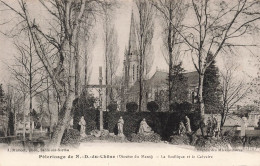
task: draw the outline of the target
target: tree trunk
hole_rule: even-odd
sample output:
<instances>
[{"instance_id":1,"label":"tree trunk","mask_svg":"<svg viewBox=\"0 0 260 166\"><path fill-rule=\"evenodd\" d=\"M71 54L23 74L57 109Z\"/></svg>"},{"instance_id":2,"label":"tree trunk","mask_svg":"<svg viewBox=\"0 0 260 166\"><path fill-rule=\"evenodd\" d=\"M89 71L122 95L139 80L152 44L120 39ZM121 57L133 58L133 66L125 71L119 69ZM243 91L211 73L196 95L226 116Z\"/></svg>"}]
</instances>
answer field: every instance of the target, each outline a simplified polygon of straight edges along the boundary
<instances>
[{"instance_id":1,"label":"tree trunk","mask_svg":"<svg viewBox=\"0 0 260 166\"><path fill-rule=\"evenodd\" d=\"M141 62L139 63L141 64L140 66L140 70L139 74L140 72L139 86L139 112L143 111L142 110L142 106L143 96L142 92L143 94L143 84L142 80L143 82L142 77L143 77L142 74L142 68L143 70L142 61L142 56L140 59Z\"/></svg>"},{"instance_id":2,"label":"tree trunk","mask_svg":"<svg viewBox=\"0 0 260 166\"><path fill-rule=\"evenodd\" d=\"M52 122L52 113L50 109L50 99L49 88L47 90L47 107L49 114L50 126L51 128ZM47 76L47 86L48 88L49 86L49 82L48 81L49 81Z\"/></svg>"},{"instance_id":3,"label":"tree trunk","mask_svg":"<svg viewBox=\"0 0 260 166\"><path fill-rule=\"evenodd\" d=\"M32 124L32 115L31 117L32 109L32 97L30 93L30 105L29 112L30 110L29 115L29 122L30 128L29 139L32 140L32 135L33 131Z\"/></svg>"},{"instance_id":4,"label":"tree trunk","mask_svg":"<svg viewBox=\"0 0 260 166\"><path fill-rule=\"evenodd\" d=\"M199 80L198 95L199 105L201 117L204 117L205 111L204 103L203 98L203 88L204 74L200 73L199 76Z\"/></svg>"},{"instance_id":5,"label":"tree trunk","mask_svg":"<svg viewBox=\"0 0 260 166\"><path fill-rule=\"evenodd\" d=\"M50 142L50 146L59 147L60 145L63 134L68 125L70 120L70 116L72 105L72 96L73 95L69 94L62 107L60 111L58 123L56 126L55 130L54 128L53 136Z\"/></svg>"},{"instance_id":6,"label":"tree trunk","mask_svg":"<svg viewBox=\"0 0 260 166\"><path fill-rule=\"evenodd\" d=\"M75 58L74 56L75 60L75 98L78 98L79 96L79 85L80 79L79 64L79 56L78 43L74 44L76 45L75 48Z\"/></svg>"},{"instance_id":7,"label":"tree trunk","mask_svg":"<svg viewBox=\"0 0 260 166\"><path fill-rule=\"evenodd\" d=\"M85 47L85 54L84 69L84 91L87 92L87 86L88 72L88 68L87 67L88 63L88 59L87 56L88 58L87 52Z\"/></svg>"},{"instance_id":8,"label":"tree trunk","mask_svg":"<svg viewBox=\"0 0 260 166\"><path fill-rule=\"evenodd\" d=\"M169 99L168 98L169 102L169 109L170 111L170 107L172 98L172 91L171 87L172 77L172 72L173 74L172 70L173 66L172 61L173 56L172 51L173 53L172 42L172 25L173 24L169 23L168 28L168 46L169 56L168 54L169 58L169 79L168 77L169 81L168 79L169 87L168 86L169 90L169 97L168 95ZM170 16L169 18L172 22L172 12L171 8L169 12Z\"/></svg>"},{"instance_id":9,"label":"tree trunk","mask_svg":"<svg viewBox=\"0 0 260 166\"><path fill-rule=\"evenodd\" d=\"M17 128L17 125L16 127L17 123L17 119L16 110L14 107L14 136L17 136L16 132Z\"/></svg>"},{"instance_id":10,"label":"tree trunk","mask_svg":"<svg viewBox=\"0 0 260 166\"><path fill-rule=\"evenodd\" d=\"M25 97L24 95L24 99L23 110L23 141L25 141L26 137L26 127L25 122L26 124L25 111Z\"/></svg>"}]
</instances>

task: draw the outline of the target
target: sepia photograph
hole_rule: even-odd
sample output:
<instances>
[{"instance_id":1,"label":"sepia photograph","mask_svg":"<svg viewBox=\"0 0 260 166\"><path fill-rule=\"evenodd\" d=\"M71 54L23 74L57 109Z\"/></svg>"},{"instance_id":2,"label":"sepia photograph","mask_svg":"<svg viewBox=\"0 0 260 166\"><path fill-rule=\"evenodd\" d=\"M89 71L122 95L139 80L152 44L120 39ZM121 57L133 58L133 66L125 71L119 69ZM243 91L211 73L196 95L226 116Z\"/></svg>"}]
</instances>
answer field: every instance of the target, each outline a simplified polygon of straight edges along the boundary
<instances>
[{"instance_id":1,"label":"sepia photograph","mask_svg":"<svg viewBox=\"0 0 260 166\"><path fill-rule=\"evenodd\" d=\"M260 164L260 0L0 0L0 166L53 166L82 165L109 166L137 166L152 165L156 166L189 165L198 166L209 165L256 166Z\"/></svg>"}]
</instances>

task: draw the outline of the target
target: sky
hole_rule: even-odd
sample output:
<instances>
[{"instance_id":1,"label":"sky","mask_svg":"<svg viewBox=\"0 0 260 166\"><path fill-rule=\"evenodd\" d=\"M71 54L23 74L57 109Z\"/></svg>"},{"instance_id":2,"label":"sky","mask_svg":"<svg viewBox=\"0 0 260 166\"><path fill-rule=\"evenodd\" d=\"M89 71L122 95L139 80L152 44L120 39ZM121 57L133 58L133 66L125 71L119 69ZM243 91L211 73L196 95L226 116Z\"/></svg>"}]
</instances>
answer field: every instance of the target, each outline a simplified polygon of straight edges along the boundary
<instances>
[{"instance_id":1,"label":"sky","mask_svg":"<svg viewBox=\"0 0 260 166\"><path fill-rule=\"evenodd\" d=\"M119 53L120 61L119 66L117 71L117 75L122 75L123 68L124 51L128 44L128 40L130 28L131 11L134 5L131 0L120 0L120 6L116 10L113 18L114 24L118 34ZM13 57L16 53L13 43L13 39L9 38L4 35L0 33L0 83L7 84L10 78L10 72L8 71L7 64L12 64ZM93 58L92 65L92 73L90 81L91 84L98 84L98 68L103 65L104 50L102 38L103 38L103 33L102 24L99 19L95 25L94 30L96 33L96 41L93 50L92 54ZM156 70L156 68L166 70L167 66L162 53L162 42L160 24L156 16L155 23L155 31L153 40L154 56L154 63L151 71L149 75L151 77ZM239 68L237 72L240 77L245 77L246 75L255 76L256 74L256 70L254 66L254 58L250 55L249 55L248 51L242 50L238 56L230 58L229 60L238 62ZM45 9L41 7L39 2L38 4L36 0L28 0L29 8L35 17L43 21L48 18ZM0 30L4 32L12 27L12 22L2 25L3 22L15 16L10 11L0 10ZM187 55L181 59L183 60L184 67L186 71L193 71L195 70L191 61L191 57ZM223 62L223 57L227 57L224 55L220 55L217 59L217 64L221 69L226 65ZM13 0L5 1L17 8L17 3ZM258 37L253 37L252 41L253 40L258 40L255 42L260 43ZM258 54L259 50L254 49L254 53ZM1 10L4 6L0 6Z\"/></svg>"}]
</instances>

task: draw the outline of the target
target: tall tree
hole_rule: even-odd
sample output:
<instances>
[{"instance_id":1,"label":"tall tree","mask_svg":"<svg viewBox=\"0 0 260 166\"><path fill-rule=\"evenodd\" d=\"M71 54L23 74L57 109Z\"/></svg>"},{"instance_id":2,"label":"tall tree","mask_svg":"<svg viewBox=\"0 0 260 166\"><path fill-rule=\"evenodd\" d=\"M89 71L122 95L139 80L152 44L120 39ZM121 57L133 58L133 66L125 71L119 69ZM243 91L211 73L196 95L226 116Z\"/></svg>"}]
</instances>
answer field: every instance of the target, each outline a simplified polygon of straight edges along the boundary
<instances>
[{"instance_id":1,"label":"tall tree","mask_svg":"<svg viewBox=\"0 0 260 166\"><path fill-rule=\"evenodd\" d=\"M249 84L251 85L250 88L250 93L252 93L248 96L248 100L253 101L256 106L260 109L260 85L259 87L260 83L260 55L258 54L257 53L255 58L256 58L254 62L255 62L255 65L257 73L255 74L257 74L255 78L253 78L252 82Z\"/></svg>"},{"instance_id":2,"label":"tall tree","mask_svg":"<svg viewBox=\"0 0 260 166\"><path fill-rule=\"evenodd\" d=\"M40 1L43 6L45 7L49 17L51 27L47 32L37 23L37 19L32 19L30 11L24 0L19 0L20 9L15 9L6 2L2 0L0 2L18 15L29 31L30 36L33 42L34 49L50 78L61 105L59 112L58 123L51 140L50 144L54 146L59 146L64 132L70 119L70 116L72 105L73 96L72 95L73 91L72 78L74 63L73 59L76 52L77 39L78 35L78 30L84 16L87 12L91 12L93 16L96 16L96 12L100 12L100 7L104 6L104 1L94 0L81 0L83 1L73 0L69 1L65 0L60 1L56 0L44 1ZM45 49L46 43L52 46L53 52L48 54ZM51 63L50 60L51 55L56 59L55 64Z\"/></svg>"},{"instance_id":3,"label":"tall tree","mask_svg":"<svg viewBox=\"0 0 260 166\"><path fill-rule=\"evenodd\" d=\"M113 26L110 30L109 34L109 38L110 42L108 53L108 57L109 79L109 85L111 85L109 95L110 101L115 101L114 91L113 93L114 86L115 84L114 80L116 75L115 75L118 68L119 62L119 58L118 53L119 49L117 39L117 33L114 27Z\"/></svg>"},{"instance_id":4,"label":"tall tree","mask_svg":"<svg viewBox=\"0 0 260 166\"><path fill-rule=\"evenodd\" d=\"M4 136L7 136L8 123L7 119L8 115L7 111L6 107L7 109L7 103L4 91L2 84L0 84L0 108L1 124L0 124L2 127L2 131L4 132Z\"/></svg>"},{"instance_id":5,"label":"tall tree","mask_svg":"<svg viewBox=\"0 0 260 166\"><path fill-rule=\"evenodd\" d=\"M16 80L17 81L25 86L28 94L29 94L29 109L30 131L29 138L31 141L32 137L32 133L33 131L32 124L32 119L30 115L32 111L33 99L37 94L45 90L45 89L42 88L46 77L43 73L44 73L43 67L37 57L33 48L33 45L31 37L29 36L27 41L23 42L25 43L19 44L15 43L16 49L17 47L18 54L15 59L15 65L13 65L10 69Z\"/></svg>"},{"instance_id":6,"label":"tall tree","mask_svg":"<svg viewBox=\"0 0 260 166\"><path fill-rule=\"evenodd\" d=\"M23 101L23 97L19 91L15 88L13 88L9 83L7 90L6 96L7 102L7 108L9 113L10 111L13 115L13 121L9 121L14 124L12 124L14 132L14 133L12 134L16 136L17 124L17 116L22 110Z\"/></svg>"},{"instance_id":7,"label":"tall tree","mask_svg":"<svg viewBox=\"0 0 260 166\"><path fill-rule=\"evenodd\" d=\"M203 118L205 109L204 105L203 96L203 84L205 72L206 70L217 56L221 53L225 53L232 51L232 49L240 47L245 47L256 46L247 40L253 33L257 32L259 28L257 28L258 24L256 23L260 18L260 14L258 11L260 7L260 2L257 0L240 0L225 2L227 1L219 1L215 2L208 0L192 0L190 3L189 18L186 18L193 21L187 21L184 26L185 29L181 31L179 29L175 28L180 35L183 39L185 43L191 51L192 59L194 66L199 74L198 100L200 108L201 115ZM159 10L164 16L168 17L165 11ZM207 61L208 57L211 53L213 58L209 61ZM171 21L172 25L175 23Z\"/></svg>"},{"instance_id":8,"label":"tall tree","mask_svg":"<svg viewBox=\"0 0 260 166\"><path fill-rule=\"evenodd\" d=\"M82 90L87 90L87 85L89 81L91 73L92 53L92 51L94 47L95 41L95 37L96 37L93 33L93 29L95 18L92 12L85 12L79 25L77 35L76 48L74 57L75 61L75 98L78 98ZM83 76L81 73L81 69L84 68ZM79 60L84 59L82 62Z\"/></svg>"},{"instance_id":9,"label":"tall tree","mask_svg":"<svg viewBox=\"0 0 260 166\"><path fill-rule=\"evenodd\" d=\"M87 15L87 16L84 17L84 21L81 27L81 29L79 33L79 43L81 58L82 56L84 60L83 62L84 70L82 78L83 87L84 91L87 91L87 86L89 83L92 71L92 61L93 57L92 53L95 43L96 36L93 32L94 20L95 19L91 17Z\"/></svg>"},{"instance_id":10,"label":"tall tree","mask_svg":"<svg viewBox=\"0 0 260 166\"><path fill-rule=\"evenodd\" d=\"M117 40L118 36L117 37L117 32L113 23L112 16L113 18L113 13L109 12L109 11L106 5L104 9L104 24L103 22L104 28L104 37L105 55L104 53L105 59L104 57L105 63L105 80L106 80L105 84L108 85L113 86L113 80L115 76L118 66L119 62L119 58L118 54L119 48ZM113 92L113 88L112 87L106 88L106 108L108 103L114 100ZM109 99L108 101L107 99L108 97Z\"/></svg>"},{"instance_id":11,"label":"tall tree","mask_svg":"<svg viewBox=\"0 0 260 166\"><path fill-rule=\"evenodd\" d=\"M250 85L249 85L243 80L237 78L235 74L237 70L237 66L236 64L229 61L230 62L225 62L225 66L223 71L220 72L221 82L221 98L220 109L219 114L220 112L221 118L220 127L222 128L225 122L227 117L231 114L231 108L235 106L248 95L250 89Z\"/></svg>"},{"instance_id":12,"label":"tall tree","mask_svg":"<svg viewBox=\"0 0 260 166\"><path fill-rule=\"evenodd\" d=\"M205 105L205 113L218 113L221 105L221 92L219 70L217 66L216 67L216 62L214 59L212 62L206 70L204 75L203 86L203 98ZM210 55L208 61L210 61L211 56Z\"/></svg>"},{"instance_id":13,"label":"tall tree","mask_svg":"<svg viewBox=\"0 0 260 166\"><path fill-rule=\"evenodd\" d=\"M149 72L149 66L146 66L152 64L146 62L151 58L153 54L150 54L152 49L152 42L154 31L154 14L155 12L151 3L147 0L135 0L135 3L137 7L137 22L135 26L136 27L137 43L137 51L139 59L139 75L138 73L139 79L139 110L140 112L143 108L143 101L144 85L143 80L144 82L144 78Z\"/></svg>"},{"instance_id":14,"label":"tall tree","mask_svg":"<svg viewBox=\"0 0 260 166\"><path fill-rule=\"evenodd\" d=\"M172 80L171 79L174 72L173 69L175 65L178 65L180 58L180 48L182 41L181 37L177 31L176 32L176 28L178 29L182 29L182 23L184 19L186 11L185 9L186 7L184 1L174 0L156 0L152 1L152 3L158 10L162 10L166 15L159 13L160 18L162 23L161 25L163 29L163 48L168 51L164 54L163 54L166 61L168 65L168 93L169 105L173 102L172 99L172 93L173 91L169 89L171 89L173 85L172 84Z\"/></svg>"},{"instance_id":15,"label":"tall tree","mask_svg":"<svg viewBox=\"0 0 260 166\"><path fill-rule=\"evenodd\" d=\"M25 111L27 111L28 107L26 109L26 100L28 97L29 92L28 91L28 87L21 82L16 80L16 79L15 75L11 75L12 80L14 80L14 82L9 83L9 85L8 86L13 89L13 93L12 91L8 91L10 96L12 95L15 97L12 97L13 101L13 110L14 114L17 110L17 112L15 115L15 120L16 120L23 123L23 139L25 142L26 138L26 112L27 114L29 113Z\"/></svg>"}]
</instances>

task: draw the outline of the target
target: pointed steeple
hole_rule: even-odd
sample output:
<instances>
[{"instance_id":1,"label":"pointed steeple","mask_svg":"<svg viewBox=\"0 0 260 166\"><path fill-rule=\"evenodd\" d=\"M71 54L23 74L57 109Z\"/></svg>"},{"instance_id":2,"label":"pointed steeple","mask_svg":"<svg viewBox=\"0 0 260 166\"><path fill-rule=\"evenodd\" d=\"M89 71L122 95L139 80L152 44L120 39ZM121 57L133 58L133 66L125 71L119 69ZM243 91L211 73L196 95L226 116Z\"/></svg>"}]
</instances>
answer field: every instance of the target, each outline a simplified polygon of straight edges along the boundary
<instances>
[{"instance_id":1,"label":"pointed steeple","mask_svg":"<svg viewBox=\"0 0 260 166\"><path fill-rule=\"evenodd\" d=\"M135 22L134 17L133 10L132 8L131 20L130 27L129 42L129 54L134 54L135 51L136 53L136 37L135 26Z\"/></svg>"}]
</instances>

